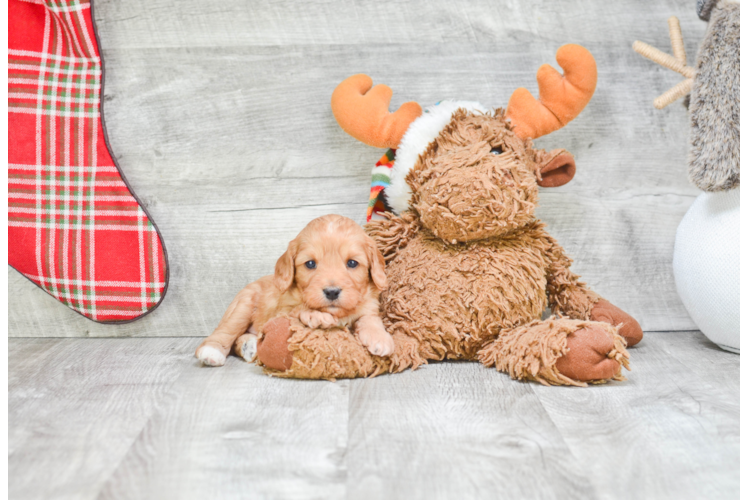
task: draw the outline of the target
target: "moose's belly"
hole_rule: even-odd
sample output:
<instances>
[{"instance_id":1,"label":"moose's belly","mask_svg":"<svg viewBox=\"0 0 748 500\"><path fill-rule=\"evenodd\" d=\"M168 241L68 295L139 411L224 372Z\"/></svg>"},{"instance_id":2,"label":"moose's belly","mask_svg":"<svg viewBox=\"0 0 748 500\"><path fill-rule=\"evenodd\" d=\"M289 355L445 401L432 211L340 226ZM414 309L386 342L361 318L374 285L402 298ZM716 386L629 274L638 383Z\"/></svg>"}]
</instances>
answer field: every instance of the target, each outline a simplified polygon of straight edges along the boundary
<instances>
[{"instance_id":1,"label":"moose's belly","mask_svg":"<svg viewBox=\"0 0 748 500\"><path fill-rule=\"evenodd\" d=\"M541 317L547 303L544 259L541 250L522 241L512 239L449 245L422 234L414 238L387 266L388 289L381 295L385 326L392 335L400 332L419 339L422 355L430 359L471 359L486 342L495 338L501 329L510 328Z\"/></svg>"}]
</instances>

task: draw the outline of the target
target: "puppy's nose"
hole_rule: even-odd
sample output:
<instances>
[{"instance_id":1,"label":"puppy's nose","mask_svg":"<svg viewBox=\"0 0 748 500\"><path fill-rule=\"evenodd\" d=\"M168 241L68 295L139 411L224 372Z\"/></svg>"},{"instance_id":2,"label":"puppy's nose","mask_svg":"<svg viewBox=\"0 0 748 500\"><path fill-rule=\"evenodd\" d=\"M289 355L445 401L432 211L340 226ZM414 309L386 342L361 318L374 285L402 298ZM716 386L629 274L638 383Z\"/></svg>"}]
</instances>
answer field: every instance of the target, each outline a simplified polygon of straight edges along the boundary
<instances>
[{"instance_id":1,"label":"puppy's nose","mask_svg":"<svg viewBox=\"0 0 748 500\"><path fill-rule=\"evenodd\" d=\"M324 294L328 300L332 301L336 300L339 296L341 292L341 289L337 287L329 287L322 290Z\"/></svg>"}]
</instances>

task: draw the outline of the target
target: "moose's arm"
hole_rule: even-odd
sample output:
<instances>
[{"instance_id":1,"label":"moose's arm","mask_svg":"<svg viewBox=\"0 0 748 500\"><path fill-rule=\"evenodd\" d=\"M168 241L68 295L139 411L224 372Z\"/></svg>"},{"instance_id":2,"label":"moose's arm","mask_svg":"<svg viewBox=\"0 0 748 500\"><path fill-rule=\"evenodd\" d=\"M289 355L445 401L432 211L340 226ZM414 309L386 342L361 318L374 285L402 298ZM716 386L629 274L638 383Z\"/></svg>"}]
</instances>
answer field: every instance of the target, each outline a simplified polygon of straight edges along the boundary
<instances>
[{"instance_id":1,"label":"moose's arm","mask_svg":"<svg viewBox=\"0 0 748 500\"><path fill-rule=\"evenodd\" d=\"M619 334L626 339L628 346L632 346L638 343L643 337L643 332L638 322L628 314L587 288L586 284L579 281L580 277L570 270L571 260L565 253L563 249L551 236L544 234L544 240L547 245L546 249L547 267L547 292L549 299L549 305L554 313L564 315L574 319L606 322L614 326L620 326Z\"/></svg>"},{"instance_id":2,"label":"moose's arm","mask_svg":"<svg viewBox=\"0 0 748 500\"><path fill-rule=\"evenodd\" d=\"M385 214L386 219L382 220L372 221L366 224L364 228L368 235L375 241L378 248L382 253L386 263L390 262L397 255L398 251L404 248L408 243L418 232L420 228L420 224L415 214L410 209L399 216L389 213Z\"/></svg>"},{"instance_id":3,"label":"moose's arm","mask_svg":"<svg viewBox=\"0 0 748 500\"><path fill-rule=\"evenodd\" d=\"M572 261L565 253L564 249L550 235L544 234L544 239L547 246L545 254L547 259L546 277L547 281L547 293L549 300L549 305L554 313L567 316L573 319L584 320L590 319L590 314L595 304L600 298L597 294L588 289L585 283L579 281L580 277L570 270Z\"/></svg>"}]
</instances>

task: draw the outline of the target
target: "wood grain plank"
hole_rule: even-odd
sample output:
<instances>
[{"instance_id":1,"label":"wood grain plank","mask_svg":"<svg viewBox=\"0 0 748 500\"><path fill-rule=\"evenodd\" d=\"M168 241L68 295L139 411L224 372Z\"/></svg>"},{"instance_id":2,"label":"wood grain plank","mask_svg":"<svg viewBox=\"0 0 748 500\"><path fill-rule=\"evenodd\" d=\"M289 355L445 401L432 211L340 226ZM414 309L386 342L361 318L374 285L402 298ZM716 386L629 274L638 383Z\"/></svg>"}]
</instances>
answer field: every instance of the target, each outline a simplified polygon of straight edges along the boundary
<instances>
[{"instance_id":1,"label":"wood grain plank","mask_svg":"<svg viewBox=\"0 0 748 500\"><path fill-rule=\"evenodd\" d=\"M314 216L337 212L363 222L371 168L382 152L358 143L339 129L329 110L329 97L336 84L351 73L365 71L394 89L393 107L411 98L425 105L450 97L471 99L502 107L515 87L526 86L535 92L535 71L542 63L551 62L558 45L572 40L587 45L599 61L599 85L593 101L571 125L536 142L540 148L564 147L576 156L578 177L566 187L542 191L538 214L575 260L574 269L597 291L638 318L646 330L690 330L696 328L676 295L671 266L675 228L699 190L689 185L685 173L688 124L686 111L679 104L657 112L650 100L677 82L677 77L632 52L630 42L639 38L667 50L669 46L665 19L672 13L680 16L688 54L694 54L705 27L685 4L673 1L658 3L628 0L616 3L575 0L560 5L536 0L503 6L481 0L457 4L444 1L407 3L325 2L251 4L230 0L217 7L186 0L176 9L162 0L122 2L96 0L96 12L106 66L105 111L111 143L122 169L163 233L170 261L170 287L162 307L132 325L98 325L78 316L11 270L9 280L9 336L202 336L212 330L232 296L246 283L268 273L289 240Z\"/></svg>"},{"instance_id":2,"label":"wood grain plank","mask_svg":"<svg viewBox=\"0 0 748 500\"><path fill-rule=\"evenodd\" d=\"M662 333L646 334L643 342L631 350L633 372L628 375L629 381L582 390L533 386L535 392L573 454L587 471L594 486L605 492L604 498L630 497L637 498L737 498L739 489L739 389L736 384L726 386L715 372L696 368L705 365L695 360L707 351L694 337L702 335L698 332ZM737 380L739 369L739 356L726 352L710 352L709 356L721 358L720 363L729 375ZM690 364L669 348L680 342L681 346L675 352L690 352Z\"/></svg>"},{"instance_id":3,"label":"wood grain plank","mask_svg":"<svg viewBox=\"0 0 748 500\"><path fill-rule=\"evenodd\" d=\"M340 213L363 223L364 204L330 204L256 209L236 202L210 207L208 195L202 196L200 206L190 205L190 192L181 192L180 199L173 200L175 208L172 214L160 223L170 257L170 287L164 304L152 314L135 323L127 325L98 325L70 312L17 273L9 274L9 320L11 336L145 336L204 335L212 330L233 296L247 283L272 272L275 261L283 252L287 244L310 219L329 213ZM661 209L662 197L654 195L614 195L606 201L604 210L592 199L549 192L545 198L556 203L541 206L538 213L548 223L550 233L556 237L575 260L574 269L594 289L638 318L645 329L652 330L668 327L688 327L690 321L673 289L669 252L662 251L662 243L672 240L682 211L686 211L690 198L670 195L673 211L665 214ZM632 219L650 218L652 213L660 213L657 217L662 224L652 226L632 224ZM639 247L636 253L625 251L633 242ZM211 197L219 201L221 194L217 193ZM630 197L636 197L636 204L630 203Z\"/></svg>"},{"instance_id":4,"label":"wood grain plank","mask_svg":"<svg viewBox=\"0 0 748 500\"><path fill-rule=\"evenodd\" d=\"M529 385L510 380L507 376L478 363L435 363L417 371L352 382L350 394L349 447L347 454L348 480L348 498L429 499L464 498L598 498L599 494L578 461L574 458Z\"/></svg>"},{"instance_id":5,"label":"wood grain plank","mask_svg":"<svg viewBox=\"0 0 748 500\"><path fill-rule=\"evenodd\" d=\"M665 21L670 15L679 15L685 36L698 29L703 36L705 26L696 16L692 5L674 0L655 2L636 1L600 2L593 0L566 0L562 6L546 0L530 0L517 3L476 0L457 4L443 0L419 0L404 2L395 0L350 2L343 0L303 2L295 1L257 2L249 4L240 0L228 0L212 7L192 1L181 2L178 8L166 0L118 2L114 0L95 0L96 17L102 31L112 32L112 42L127 48L187 46L198 47L315 44L373 45L400 43L450 43L467 40L475 43L510 40L529 42L545 39L565 41L583 36L589 40L604 41L620 36L621 31L638 32L663 40L665 48L669 46ZM123 32L122 26L130 28L131 36Z\"/></svg>"},{"instance_id":6,"label":"wood grain plank","mask_svg":"<svg viewBox=\"0 0 748 500\"><path fill-rule=\"evenodd\" d=\"M184 360L194 347L193 339L151 339L134 343L126 339L24 339L9 341L8 392L8 457L9 497L18 499L37 498L75 499L95 498L99 490L126 454L153 412L158 408L182 369Z\"/></svg>"},{"instance_id":7,"label":"wood grain plank","mask_svg":"<svg viewBox=\"0 0 748 500\"><path fill-rule=\"evenodd\" d=\"M64 337L87 336L91 337L206 336L214 329L232 298L248 283L266 274L271 274L276 260L285 250L291 235L297 234L310 218L334 212L363 219L365 204L348 207L333 205L287 210L268 210L220 213L205 223L199 232L188 218L175 221L175 226L164 230L171 265L169 290L163 304L153 312L134 323L119 325L107 325L94 323L63 306L18 273L9 272L9 335L20 337ZM234 222L219 228L216 221L240 221ZM182 241L182 245L169 245L169 241ZM226 227L235 228L227 232Z\"/></svg>"},{"instance_id":8,"label":"wood grain plank","mask_svg":"<svg viewBox=\"0 0 748 500\"><path fill-rule=\"evenodd\" d=\"M720 386L737 397L740 389L739 367L741 355L728 352L718 347L699 331L694 331L683 335L679 332L664 332L660 335L653 336L653 341L658 347L686 366L708 384Z\"/></svg>"},{"instance_id":9,"label":"wood grain plank","mask_svg":"<svg viewBox=\"0 0 748 500\"><path fill-rule=\"evenodd\" d=\"M218 498L328 499L343 498L345 491L345 452L348 442L348 382L332 383L324 381L294 381L271 378L262 374L260 369L232 356L225 366L218 369L199 367L194 359L176 386L176 396L153 416L107 483L98 498L142 498L163 499Z\"/></svg>"},{"instance_id":10,"label":"wood grain plank","mask_svg":"<svg viewBox=\"0 0 748 500\"><path fill-rule=\"evenodd\" d=\"M231 357L223 369L199 368L191 354L197 339L9 339L9 494L13 498L482 498L735 498L739 491L739 355L709 349L698 332L647 333L641 346L633 349L630 381L581 389L522 384L475 363L437 363L412 372L378 378L333 383L273 379L263 375L258 368Z\"/></svg>"}]
</instances>

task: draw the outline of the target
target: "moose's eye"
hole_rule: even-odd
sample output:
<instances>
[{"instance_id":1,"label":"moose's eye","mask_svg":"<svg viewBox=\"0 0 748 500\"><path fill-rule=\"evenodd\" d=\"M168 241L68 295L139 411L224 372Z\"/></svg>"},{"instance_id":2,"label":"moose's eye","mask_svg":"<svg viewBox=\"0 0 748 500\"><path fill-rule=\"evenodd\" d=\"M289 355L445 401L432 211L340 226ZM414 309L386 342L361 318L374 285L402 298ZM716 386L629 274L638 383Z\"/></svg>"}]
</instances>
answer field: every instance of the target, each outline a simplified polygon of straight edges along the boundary
<instances>
[{"instance_id":1,"label":"moose's eye","mask_svg":"<svg viewBox=\"0 0 748 500\"><path fill-rule=\"evenodd\" d=\"M491 154L498 155L502 154L504 151L502 147L500 146L496 146L491 149Z\"/></svg>"},{"instance_id":2,"label":"moose's eye","mask_svg":"<svg viewBox=\"0 0 748 500\"><path fill-rule=\"evenodd\" d=\"M349 259L347 262L347 267L351 269L352 269L356 268L359 264L358 262L352 259Z\"/></svg>"},{"instance_id":3,"label":"moose's eye","mask_svg":"<svg viewBox=\"0 0 748 500\"><path fill-rule=\"evenodd\" d=\"M317 264L316 263L314 260L309 260L304 263L305 267L311 270L316 269Z\"/></svg>"}]
</instances>

